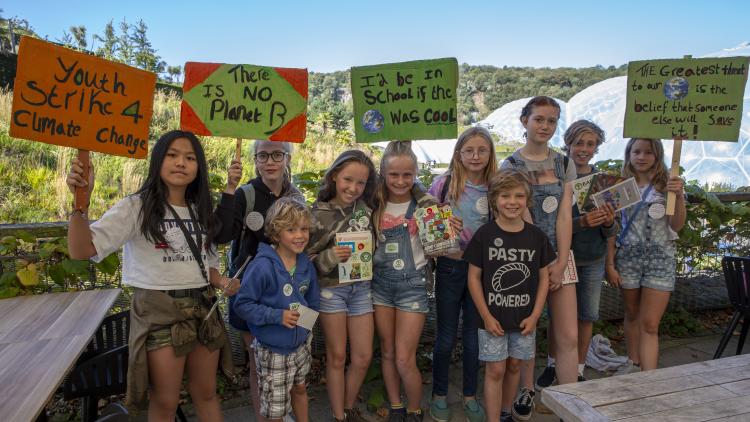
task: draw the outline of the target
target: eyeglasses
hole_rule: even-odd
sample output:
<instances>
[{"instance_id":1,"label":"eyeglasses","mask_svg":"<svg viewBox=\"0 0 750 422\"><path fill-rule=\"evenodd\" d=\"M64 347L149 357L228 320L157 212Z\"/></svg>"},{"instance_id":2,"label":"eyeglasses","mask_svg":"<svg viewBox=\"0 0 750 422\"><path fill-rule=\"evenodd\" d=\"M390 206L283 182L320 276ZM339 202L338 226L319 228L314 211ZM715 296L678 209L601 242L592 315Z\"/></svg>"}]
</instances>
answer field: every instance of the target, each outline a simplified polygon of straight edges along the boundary
<instances>
[{"instance_id":1,"label":"eyeglasses","mask_svg":"<svg viewBox=\"0 0 750 422\"><path fill-rule=\"evenodd\" d=\"M463 158L473 158L476 154L476 156L481 158L482 157L488 156L490 154L490 150L488 149L481 148L477 150L469 149L465 150L461 150L460 153Z\"/></svg>"},{"instance_id":2,"label":"eyeglasses","mask_svg":"<svg viewBox=\"0 0 750 422\"><path fill-rule=\"evenodd\" d=\"M275 151L270 154L266 152L262 152L255 154L255 160L260 163L265 163L269 161L269 157L275 162L281 162L285 157L289 153L280 151Z\"/></svg>"}]
</instances>

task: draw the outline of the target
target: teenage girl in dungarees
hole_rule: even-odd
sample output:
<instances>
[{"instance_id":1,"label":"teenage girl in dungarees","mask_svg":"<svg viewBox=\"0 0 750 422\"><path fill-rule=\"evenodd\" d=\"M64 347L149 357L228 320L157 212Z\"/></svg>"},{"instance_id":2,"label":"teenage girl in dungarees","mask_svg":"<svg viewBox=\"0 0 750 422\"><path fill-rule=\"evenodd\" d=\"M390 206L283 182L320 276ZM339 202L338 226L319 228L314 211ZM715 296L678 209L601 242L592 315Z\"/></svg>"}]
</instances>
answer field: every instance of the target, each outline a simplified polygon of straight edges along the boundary
<instances>
[{"instance_id":1,"label":"teenage girl in dungarees","mask_svg":"<svg viewBox=\"0 0 750 422\"><path fill-rule=\"evenodd\" d=\"M561 384L577 382L577 327L576 290L573 284L562 286L563 273L567 264L572 234L572 187L568 184L576 179L575 166L567 158L550 147L549 142L556 130L561 108L551 97L539 96L530 100L522 110L520 120L526 131L526 144L503 162L502 168L510 167L527 171L532 181L532 205L530 213L531 222L545 232L557 253L557 260L548 266L550 273L548 301L550 316L549 336L550 342L550 356L556 358L557 366L548 368L537 381L537 389L552 385L544 380L557 378ZM533 378L534 359L523 361L521 372L521 392L513 406L513 416L520 420L527 420L531 417L534 397Z\"/></svg>"}]
</instances>

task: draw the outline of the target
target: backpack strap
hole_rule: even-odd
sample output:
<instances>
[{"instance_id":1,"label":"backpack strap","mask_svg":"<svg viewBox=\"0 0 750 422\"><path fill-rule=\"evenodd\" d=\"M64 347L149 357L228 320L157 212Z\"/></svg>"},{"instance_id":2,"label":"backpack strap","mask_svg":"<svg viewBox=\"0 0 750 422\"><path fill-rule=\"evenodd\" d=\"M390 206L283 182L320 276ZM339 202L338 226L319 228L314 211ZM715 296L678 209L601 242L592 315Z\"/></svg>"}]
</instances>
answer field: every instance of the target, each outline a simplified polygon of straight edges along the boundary
<instances>
[{"instance_id":1,"label":"backpack strap","mask_svg":"<svg viewBox=\"0 0 750 422\"><path fill-rule=\"evenodd\" d=\"M450 184L452 176L453 175L449 173L446 177L445 182L442 187L440 195L440 203L443 204L446 202L446 199Z\"/></svg>"},{"instance_id":2,"label":"backpack strap","mask_svg":"<svg viewBox=\"0 0 750 422\"><path fill-rule=\"evenodd\" d=\"M253 211L255 202L255 191L254 187L252 183L248 183L240 187L246 199L246 203L244 212L243 217L243 224L249 213Z\"/></svg>"}]
</instances>

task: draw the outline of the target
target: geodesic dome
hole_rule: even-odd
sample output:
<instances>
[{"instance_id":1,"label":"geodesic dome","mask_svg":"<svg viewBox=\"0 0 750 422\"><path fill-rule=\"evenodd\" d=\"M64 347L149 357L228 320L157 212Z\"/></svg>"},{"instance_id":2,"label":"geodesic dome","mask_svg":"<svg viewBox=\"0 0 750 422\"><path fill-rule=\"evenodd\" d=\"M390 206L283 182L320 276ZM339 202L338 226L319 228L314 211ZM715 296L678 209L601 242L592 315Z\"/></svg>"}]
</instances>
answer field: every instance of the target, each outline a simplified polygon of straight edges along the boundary
<instances>
[{"instance_id":1,"label":"geodesic dome","mask_svg":"<svg viewBox=\"0 0 750 422\"><path fill-rule=\"evenodd\" d=\"M523 108L532 97L528 97L507 103L490 114L483 120L477 123L479 125L500 136L502 140L524 142L524 134L525 130L520 121L520 115ZM561 105L561 115L558 124L558 129L550 141L551 145L557 147L561 147L563 143L562 135L567 128L567 113L565 101L554 98Z\"/></svg>"},{"instance_id":2,"label":"geodesic dome","mask_svg":"<svg viewBox=\"0 0 750 422\"><path fill-rule=\"evenodd\" d=\"M557 130L551 141L552 146L559 147L563 145L562 137L568 125L579 119L587 119L597 124L605 131L606 141L591 162L609 159L622 159L627 140L622 138L626 98L627 76L621 76L602 81L583 90L574 96L567 102L557 99L561 106L561 115ZM683 141L680 164L685 170L684 177L688 180L697 180L710 186L716 183L724 183L735 187L750 186L750 83L745 88L741 127L738 142L698 141ZM520 111L530 98L525 98L505 104L477 124L484 126L504 139L523 140L523 127L519 120ZM744 55L750 55L750 43L743 43L736 47L717 52L703 57L720 57ZM673 140L663 140L667 165L671 162Z\"/></svg>"}]
</instances>

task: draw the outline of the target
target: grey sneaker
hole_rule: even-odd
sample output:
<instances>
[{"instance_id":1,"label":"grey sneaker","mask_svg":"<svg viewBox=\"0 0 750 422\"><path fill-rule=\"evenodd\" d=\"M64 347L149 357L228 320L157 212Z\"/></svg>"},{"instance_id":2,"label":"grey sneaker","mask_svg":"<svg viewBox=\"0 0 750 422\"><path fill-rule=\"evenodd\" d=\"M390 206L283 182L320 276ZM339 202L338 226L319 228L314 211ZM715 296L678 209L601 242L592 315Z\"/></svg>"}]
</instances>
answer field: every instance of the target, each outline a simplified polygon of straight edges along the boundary
<instances>
[{"instance_id":1,"label":"grey sneaker","mask_svg":"<svg viewBox=\"0 0 750 422\"><path fill-rule=\"evenodd\" d=\"M463 406L464 413L466 417L466 422L485 422L486 417L485 412L481 405L477 401L476 399L472 399L465 402Z\"/></svg>"},{"instance_id":2,"label":"grey sneaker","mask_svg":"<svg viewBox=\"0 0 750 422\"><path fill-rule=\"evenodd\" d=\"M522 388L520 393L513 404L512 411L512 416L515 420L526 421L530 419L534 408L534 400L535 392L526 388Z\"/></svg>"},{"instance_id":3,"label":"grey sneaker","mask_svg":"<svg viewBox=\"0 0 750 422\"><path fill-rule=\"evenodd\" d=\"M621 366L615 373L614 375L624 375L632 373L640 372L641 368L639 364L635 364L632 360L628 359L625 365Z\"/></svg>"},{"instance_id":4,"label":"grey sneaker","mask_svg":"<svg viewBox=\"0 0 750 422\"><path fill-rule=\"evenodd\" d=\"M445 398L433 398L430 404L429 412L432 419L437 422L448 422L450 419L450 412Z\"/></svg>"}]
</instances>

